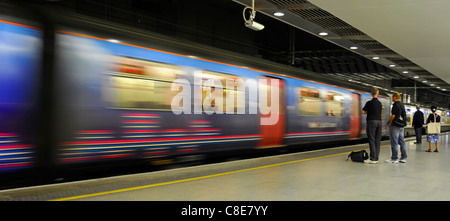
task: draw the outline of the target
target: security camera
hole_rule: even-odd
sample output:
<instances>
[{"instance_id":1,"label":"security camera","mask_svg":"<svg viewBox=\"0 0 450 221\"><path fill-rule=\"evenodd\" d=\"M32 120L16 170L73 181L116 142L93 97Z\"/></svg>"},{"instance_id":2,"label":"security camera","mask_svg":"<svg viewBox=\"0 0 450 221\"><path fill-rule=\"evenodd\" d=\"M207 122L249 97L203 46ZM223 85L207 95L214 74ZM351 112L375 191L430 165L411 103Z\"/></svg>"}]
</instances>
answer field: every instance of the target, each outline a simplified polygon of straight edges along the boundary
<instances>
[{"instance_id":1,"label":"security camera","mask_svg":"<svg viewBox=\"0 0 450 221\"><path fill-rule=\"evenodd\" d=\"M256 13L254 5L254 0L252 0L252 7L245 7L243 11L243 17L245 22L245 26L255 31L261 31L263 28L264 30L264 25L261 24L252 20L256 17ZM249 19L246 18L246 10L251 10L250 13Z\"/></svg>"},{"instance_id":2,"label":"security camera","mask_svg":"<svg viewBox=\"0 0 450 221\"><path fill-rule=\"evenodd\" d=\"M255 31L260 31L264 29L264 25L261 24L255 21L251 20L247 21L245 21L245 25L246 27L251 29Z\"/></svg>"}]
</instances>

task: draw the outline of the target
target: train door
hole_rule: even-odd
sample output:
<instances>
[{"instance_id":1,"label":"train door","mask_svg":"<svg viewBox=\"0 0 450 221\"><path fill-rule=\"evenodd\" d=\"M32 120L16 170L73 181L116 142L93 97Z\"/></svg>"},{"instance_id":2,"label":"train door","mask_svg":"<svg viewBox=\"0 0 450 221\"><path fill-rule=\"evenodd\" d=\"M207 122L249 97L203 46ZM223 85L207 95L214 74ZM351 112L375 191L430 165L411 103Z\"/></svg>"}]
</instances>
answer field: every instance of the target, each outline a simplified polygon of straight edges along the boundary
<instances>
[{"instance_id":1,"label":"train door","mask_svg":"<svg viewBox=\"0 0 450 221\"><path fill-rule=\"evenodd\" d=\"M259 146L261 148L267 148L279 146L281 145L285 130L284 93L284 82L280 79L268 77L262 78L267 80L267 84L260 84L260 87L267 87L267 107L273 107L271 101L276 102L279 104L277 109L271 108L271 112L267 114L260 114L260 118L270 118L273 114L277 115L276 119L278 120L273 123L275 124L263 125L260 120L261 140ZM273 87L277 87L279 92L278 99L272 99L271 95ZM277 80L279 81L272 81Z\"/></svg>"},{"instance_id":2,"label":"train door","mask_svg":"<svg viewBox=\"0 0 450 221\"><path fill-rule=\"evenodd\" d=\"M360 98L360 94L354 93L352 93L351 96L351 107L350 126L350 138L358 138L360 134L361 124L361 111Z\"/></svg>"}]
</instances>

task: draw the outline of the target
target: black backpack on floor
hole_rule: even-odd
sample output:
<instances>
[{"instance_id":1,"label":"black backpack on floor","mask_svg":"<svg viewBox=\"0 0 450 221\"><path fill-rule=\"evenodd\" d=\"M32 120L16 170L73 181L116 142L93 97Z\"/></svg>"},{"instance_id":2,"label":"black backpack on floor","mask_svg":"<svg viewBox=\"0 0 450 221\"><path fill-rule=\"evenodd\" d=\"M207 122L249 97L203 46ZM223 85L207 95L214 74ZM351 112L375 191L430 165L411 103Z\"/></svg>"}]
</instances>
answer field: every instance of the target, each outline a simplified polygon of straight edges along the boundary
<instances>
[{"instance_id":1,"label":"black backpack on floor","mask_svg":"<svg viewBox=\"0 0 450 221\"><path fill-rule=\"evenodd\" d=\"M347 162L350 157L353 162L364 162L365 159L366 161L369 157L368 153L364 150L359 150L361 151L353 151L348 155Z\"/></svg>"}]
</instances>

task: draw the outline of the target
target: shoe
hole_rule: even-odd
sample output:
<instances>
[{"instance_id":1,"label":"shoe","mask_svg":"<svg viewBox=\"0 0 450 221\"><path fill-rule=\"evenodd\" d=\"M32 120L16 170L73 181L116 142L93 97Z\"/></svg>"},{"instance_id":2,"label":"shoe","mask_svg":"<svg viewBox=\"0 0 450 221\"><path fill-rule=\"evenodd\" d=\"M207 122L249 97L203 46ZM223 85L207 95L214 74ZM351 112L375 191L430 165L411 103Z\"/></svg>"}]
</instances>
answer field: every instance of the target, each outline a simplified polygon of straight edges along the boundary
<instances>
[{"instance_id":1,"label":"shoe","mask_svg":"<svg viewBox=\"0 0 450 221\"><path fill-rule=\"evenodd\" d=\"M433 151L436 152L440 152L437 150ZM431 152L431 151L430 150L430 152Z\"/></svg>"},{"instance_id":2,"label":"shoe","mask_svg":"<svg viewBox=\"0 0 450 221\"><path fill-rule=\"evenodd\" d=\"M426 150L426 152L433 152L430 150Z\"/></svg>"},{"instance_id":3,"label":"shoe","mask_svg":"<svg viewBox=\"0 0 450 221\"><path fill-rule=\"evenodd\" d=\"M401 163L406 163L406 159L402 159L398 161Z\"/></svg>"},{"instance_id":4,"label":"shoe","mask_svg":"<svg viewBox=\"0 0 450 221\"><path fill-rule=\"evenodd\" d=\"M391 163L396 164L400 162L397 160L393 160L389 159L384 161L387 163Z\"/></svg>"},{"instance_id":5,"label":"shoe","mask_svg":"<svg viewBox=\"0 0 450 221\"><path fill-rule=\"evenodd\" d=\"M378 164L378 161L373 161L369 159L365 160L364 159L364 163L369 164Z\"/></svg>"}]
</instances>

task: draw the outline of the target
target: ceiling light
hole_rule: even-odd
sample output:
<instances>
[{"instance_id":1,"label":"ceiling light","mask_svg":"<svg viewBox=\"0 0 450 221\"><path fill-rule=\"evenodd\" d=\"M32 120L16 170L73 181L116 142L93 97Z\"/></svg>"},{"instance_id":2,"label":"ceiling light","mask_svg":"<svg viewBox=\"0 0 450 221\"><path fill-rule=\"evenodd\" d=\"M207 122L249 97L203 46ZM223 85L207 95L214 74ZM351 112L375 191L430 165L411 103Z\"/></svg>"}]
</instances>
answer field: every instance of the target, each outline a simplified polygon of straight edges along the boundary
<instances>
[{"instance_id":1,"label":"ceiling light","mask_svg":"<svg viewBox=\"0 0 450 221\"><path fill-rule=\"evenodd\" d=\"M407 71L403 71L404 74L410 73Z\"/></svg>"},{"instance_id":2,"label":"ceiling light","mask_svg":"<svg viewBox=\"0 0 450 221\"><path fill-rule=\"evenodd\" d=\"M415 79L418 79L420 77L418 76L414 76Z\"/></svg>"},{"instance_id":3,"label":"ceiling light","mask_svg":"<svg viewBox=\"0 0 450 221\"><path fill-rule=\"evenodd\" d=\"M353 46L349 48L353 50L359 49L358 48L357 46Z\"/></svg>"},{"instance_id":4,"label":"ceiling light","mask_svg":"<svg viewBox=\"0 0 450 221\"><path fill-rule=\"evenodd\" d=\"M282 12L275 12L274 15L278 17L284 16L284 13Z\"/></svg>"},{"instance_id":5,"label":"ceiling light","mask_svg":"<svg viewBox=\"0 0 450 221\"><path fill-rule=\"evenodd\" d=\"M441 89L444 91L446 91L446 89Z\"/></svg>"},{"instance_id":6,"label":"ceiling light","mask_svg":"<svg viewBox=\"0 0 450 221\"><path fill-rule=\"evenodd\" d=\"M376 56L372 58L375 60L380 59L380 57Z\"/></svg>"},{"instance_id":7,"label":"ceiling light","mask_svg":"<svg viewBox=\"0 0 450 221\"><path fill-rule=\"evenodd\" d=\"M430 84L430 86L434 86L436 84Z\"/></svg>"},{"instance_id":8,"label":"ceiling light","mask_svg":"<svg viewBox=\"0 0 450 221\"><path fill-rule=\"evenodd\" d=\"M329 34L326 32L320 32L319 35L322 36L327 36Z\"/></svg>"},{"instance_id":9,"label":"ceiling light","mask_svg":"<svg viewBox=\"0 0 450 221\"><path fill-rule=\"evenodd\" d=\"M395 64L391 64L391 65L388 66L390 67L396 67L396 65Z\"/></svg>"},{"instance_id":10,"label":"ceiling light","mask_svg":"<svg viewBox=\"0 0 450 221\"><path fill-rule=\"evenodd\" d=\"M439 87L435 87L439 89L440 88L442 87L437 86Z\"/></svg>"}]
</instances>

